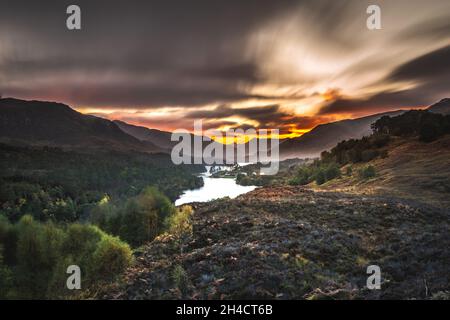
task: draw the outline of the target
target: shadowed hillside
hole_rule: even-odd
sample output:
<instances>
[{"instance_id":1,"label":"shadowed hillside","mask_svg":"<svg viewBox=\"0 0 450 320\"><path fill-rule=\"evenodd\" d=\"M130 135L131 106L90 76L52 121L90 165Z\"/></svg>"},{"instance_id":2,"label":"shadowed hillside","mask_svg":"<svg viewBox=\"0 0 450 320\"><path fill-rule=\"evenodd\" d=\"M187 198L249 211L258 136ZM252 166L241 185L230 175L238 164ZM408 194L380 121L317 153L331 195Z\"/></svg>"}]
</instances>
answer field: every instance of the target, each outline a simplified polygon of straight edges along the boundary
<instances>
[{"instance_id":1,"label":"shadowed hillside","mask_svg":"<svg viewBox=\"0 0 450 320\"><path fill-rule=\"evenodd\" d=\"M157 146L162 149L170 152L170 148L177 143L171 141L171 132L162 131L154 129L150 129L146 127L138 126L129 124L123 121L115 120L114 123L117 124L120 129L126 133L142 141L146 141L151 143Z\"/></svg>"},{"instance_id":2,"label":"shadowed hillside","mask_svg":"<svg viewBox=\"0 0 450 320\"><path fill-rule=\"evenodd\" d=\"M383 116L394 116L402 113L405 111L400 110L398 111L388 112L355 119L350 119L319 125L307 133L297 138L287 139L280 144L280 155L282 159L297 157L304 158L311 158L318 157L322 151L330 149L342 140L353 139L358 139L364 136L371 134L371 124Z\"/></svg>"},{"instance_id":3,"label":"shadowed hillside","mask_svg":"<svg viewBox=\"0 0 450 320\"><path fill-rule=\"evenodd\" d=\"M3 142L40 145L58 146L70 148L94 148L124 150L134 150L152 152L158 152L161 150L150 142L143 142L123 132L115 123L105 119L79 113L68 106L60 103L36 101L27 101L10 98L0 99L0 137Z\"/></svg>"}]
</instances>

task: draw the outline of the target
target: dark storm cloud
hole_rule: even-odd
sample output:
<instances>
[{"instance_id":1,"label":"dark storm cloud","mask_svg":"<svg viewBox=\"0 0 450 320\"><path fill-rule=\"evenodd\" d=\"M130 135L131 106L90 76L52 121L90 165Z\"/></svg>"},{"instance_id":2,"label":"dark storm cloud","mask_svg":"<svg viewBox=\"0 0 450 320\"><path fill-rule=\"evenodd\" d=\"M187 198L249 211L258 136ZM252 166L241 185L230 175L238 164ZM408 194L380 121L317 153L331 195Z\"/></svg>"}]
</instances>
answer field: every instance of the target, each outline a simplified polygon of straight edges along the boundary
<instances>
[{"instance_id":1,"label":"dark storm cloud","mask_svg":"<svg viewBox=\"0 0 450 320\"><path fill-rule=\"evenodd\" d=\"M413 80L411 79L428 80L433 81L433 79L439 79L444 76L445 77L450 75L450 45L419 57L399 67L391 73L387 80Z\"/></svg>"},{"instance_id":2,"label":"dark storm cloud","mask_svg":"<svg viewBox=\"0 0 450 320\"><path fill-rule=\"evenodd\" d=\"M330 103L321 108L319 113L320 115L345 113L346 114L360 114L364 112L369 112L374 113L404 107L417 107L426 105L430 103L429 97L423 95L415 89L411 90L407 90L396 92L382 92L367 99L349 99L341 98Z\"/></svg>"},{"instance_id":3,"label":"dark storm cloud","mask_svg":"<svg viewBox=\"0 0 450 320\"><path fill-rule=\"evenodd\" d=\"M76 1L82 11L82 31L68 31L65 26L66 9L73 1L1 1L0 3L0 44L4 44L6 53L0 52L0 88L7 94L32 98L37 93L41 96L51 96L77 105L84 104L99 106L105 104L129 106L133 104L153 106L222 102L247 98L246 87L263 80L251 58L245 56L245 46L248 37L255 28L295 5L299 1L276 1L263 0L229 1L208 0L180 1L167 0L161 1ZM77 89L86 89L78 84L83 78L100 80L84 94ZM123 88L108 84L111 77L117 82L124 82ZM134 84L126 83L134 77ZM95 91L99 98L94 97L91 91ZM212 85L204 83L209 81L216 82Z\"/></svg>"},{"instance_id":4,"label":"dark storm cloud","mask_svg":"<svg viewBox=\"0 0 450 320\"><path fill-rule=\"evenodd\" d=\"M398 107L419 107L429 105L443 98L450 96L450 47L449 45L416 58L396 68L384 81L388 82L399 81L418 81L418 85L411 89L393 92L381 92L366 99L350 99L340 98L326 105L320 110L320 114L347 113L357 113L365 110L378 111Z\"/></svg>"},{"instance_id":5,"label":"dark storm cloud","mask_svg":"<svg viewBox=\"0 0 450 320\"><path fill-rule=\"evenodd\" d=\"M22 98L61 101L87 111L146 109L165 107L184 107L197 111L212 123L234 115L244 119L256 121L262 126L289 127L293 122L303 128L317 124L323 117L310 118L296 116L295 107L314 114L316 105L322 105L321 94L311 98L311 91L326 92L335 87L343 94L320 110L321 115L336 113L361 113L400 107L428 104L448 91L448 47L431 53L437 46L447 44L450 36L448 1L431 0L426 2L413 0L383 1L353 0L340 1L330 0L157 0L79 0L75 1L63 0L0 0L0 90L3 95ZM369 4L382 5L383 30L373 32L366 29L366 9ZM82 31L66 30L66 6L77 3L82 9ZM394 92L379 92L385 85L416 80L416 87ZM363 100L354 100L351 95L362 96L379 78L372 72L391 75L375 84L377 94ZM235 108L234 103L249 99L257 100L258 105L271 104L263 108ZM229 106L203 115L203 106L224 105ZM182 110L178 115L182 118L187 111Z\"/></svg>"},{"instance_id":6,"label":"dark storm cloud","mask_svg":"<svg viewBox=\"0 0 450 320\"><path fill-rule=\"evenodd\" d=\"M259 99L268 99L265 96L246 94L233 85L215 85L193 86L189 83L185 84L181 83L167 84L163 83L151 84L132 83L124 82L125 83L101 84L81 84L77 83L67 87L55 89L54 87L49 88L48 91L44 88L38 88L7 87L6 92L18 96L26 96L30 95L30 98L45 100L49 92L58 98L73 104L84 105L99 107L105 106L110 109L115 108L119 109L123 107L142 108L144 109L161 107L167 105L190 107L212 103L219 103L243 100L252 98Z\"/></svg>"}]
</instances>

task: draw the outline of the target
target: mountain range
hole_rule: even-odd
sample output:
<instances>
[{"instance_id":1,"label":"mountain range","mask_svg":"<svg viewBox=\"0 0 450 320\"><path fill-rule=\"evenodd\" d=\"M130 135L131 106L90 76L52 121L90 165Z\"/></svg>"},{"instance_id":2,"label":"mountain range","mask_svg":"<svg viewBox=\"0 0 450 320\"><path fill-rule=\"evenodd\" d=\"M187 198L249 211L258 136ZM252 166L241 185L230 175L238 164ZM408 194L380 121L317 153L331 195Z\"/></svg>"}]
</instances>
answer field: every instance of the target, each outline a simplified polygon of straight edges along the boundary
<instances>
[{"instance_id":1,"label":"mountain range","mask_svg":"<svg viewBox=\"0 0 450 320\"><path fill-rule=\"evenodd\" d=\"M0 99L0 141L5 143L56 146L71 149L106 149L127 151L132 150L148 152L160 152L161 149L149 141L144 142L124 132L114 122L101 118L77 112L65 104L39 101L27 101L10 98Z\"/></svg>"},{"instance_id":2,"label":"mountain range","mask_svg":"<svg viewBox=\"0 0 450 320\"><path fill-rule=\"evenodd\" d=\"M2 98L0 102L0 142L16 144L46 145L74 149L106 149L127 151L132 150L153 153L161 152L168 153L176 142L171 141L171 133L130 124L118 120L112 121L91 115L82 114L61 103L37 101L28 101L11 98ZM309 132L299 137L280 141L280 159L295 158L318 157L322 151L330 149L339 142L343 140L360 138L371 133L371 124L383 116L396 116L406 111L404 109L390 112L376 114L360 118L345 120L318 125ZM450 114L450 99L446 98L428 107L428 111L445 114Z\"/></svg>"}]
</instances>

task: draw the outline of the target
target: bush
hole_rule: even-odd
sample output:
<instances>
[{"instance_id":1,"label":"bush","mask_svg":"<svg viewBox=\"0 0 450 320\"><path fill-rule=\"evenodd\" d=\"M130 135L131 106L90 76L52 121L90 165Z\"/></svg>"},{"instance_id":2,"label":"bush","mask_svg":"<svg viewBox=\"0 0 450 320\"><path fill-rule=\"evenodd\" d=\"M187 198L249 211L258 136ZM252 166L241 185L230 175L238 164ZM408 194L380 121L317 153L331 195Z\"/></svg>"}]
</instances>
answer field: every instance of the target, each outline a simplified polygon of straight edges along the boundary
<instances>
[{"instance_id":1,"label":"bush","mask_svg":"<svg viewBox=\"0 0 450 320\"><path fill-rule=\"evenodd\" d=\"M322 170L320 170L316 173L315 180L318 185L320 185L326 182L326 176L324 171Z\"/></svg>"},{"instance_id":2,"label":"bush","mask_svg":"<svg viewBox=\"0 0 450 320\"><path fill-rule=\"evenodd\" d=\"M183 206L176 210L175 214L174 214L166 219L166 229L169 233L174 235L178 237L188 236L192 234L193 229L191 221L191 216L193 212L192 207L188 206Z\"/></svg>"},{"instance_id":3,"label":"bush","mask_svg":"<svg viewBox=\"0 0 450 320\"><path fill-rule=\"evenodd\" d=\"M138 246L155 238L158 233L158 212L152 205L146 201L142 202L137 199L132 199L127 202L120 216L121 226L118 233L121 239L123 239L134 246Z\"/></svg>"},{"instance_id":4,"label":"bush","mask_svg":"<svg viewBox=\"0 0 450 320\"><path fill-rule=\"evenodd\" d=\"M301 166L298 170L296 176L289 180L289 184L294 185L305 185L315 180L318 185L320 185L330 180L337 178L341 176L340 170L337 164L333 162L323 164L323 161L319 161L307 166Z\"/></svg>"},{"instance_id":5,"label":"bush","mask_svg":"<svg viewBox=\"0 0 450 320\"><path fill-rule=\"evenodd\" d=\"M305 185L309 183L314 180L312 166L301 166L298 170L296 176L295 176L288 182L292 185Z\"/></svg>"},{"instance_id":6,"label":"bush","mask_svg":"<svg viewBox=\"0 0 450 320\"><path fill-rule=\"evenodd\" d=\"M135 247L151 241L159 234L164 231L166 219L175 213L175 208L172 204L169 199L153 187L149 187L140 194L127 200L125 205L117 208L108 201L103 200L93 209L91 221L96 224L109 233L118 236L123 240Z\"/></svg>"},{"instance_id":7,"label":"bush","mask_svg":"<svg viewBox=\"0 0 450 320\"><path fill-rule=\"evenodd\" d=\"M130 264L132 260L132 252L128 244L122 242L119 238L104 234L101 241L99 242L95 251L93 254L90 271L92 275L95 275L99 278L105 280L111 280L119 274L123 272Z\"/></svg>"},{"instance_id":8,"label":"bush","mask_svg":"<svg viewBox=\"0 0 450 320\"><path fill-rule=\"evenodd\" d=\"M180 265L176 265L172 272L172 278L176 287L184 294L187 291L189 282L188 276L186 272L182 266Z\"/></svg>"},{"instance_id":9,"label":"bush","mask_svg":"<svg viewBox=\"0 0 450 320\"><path fill-rule=\"evenodd\" d=\"M325 170L325 175L326 181L328 181L337 178L341 176L341 173L339 168L336 163L331 163Z\"/></svg>"},{"instance_id":10,"label":"bush","mask_svg":"<svg viewBox=\"0 0 450 320\"><path fill-rule=\"evenodd\" d=\"M368 179L376 176L376 172L374 167L371 165L366 167L365 167L359 170L359 174L360 178L364 179Z\"/></svg>"},{"instance_id":11,"label":"bush","mask_svg":"<svg viewBox=\"0 0 450 320\"><path fill-rule=\"evenodd\" d=\"M63 268L58 272L64 272L68 265L74 264L79 266L83 273L82 279L82 288L87 287L96 281L97 274L90 272L94 252L105 233L96 226L76 223L69 225L66 229L66 235L64 243L62 247L62 256L65 257L65 263L59 268Z\"/></svg>"},{"instance_id":12,"label":"bush","mask_svg":"<svg viewBox=\"0 0 450 320\"><path fill-rule=\"evenodd\" d=\"M420 128L419 132L419 136L421 141L426 142L431 142L437 139L440 135L440 131L438 126L432 123L426 123Z\"/></svg>"},{"instance_id":13,"label":"bush","mask_svg":"<svg viewBox=\"0 0 450 320\"><path fill-rule=\"evenodd\" d=\"M0 244L0 299L6 299L12 286L12 273L10 269L4 264L3 257L3 248Z\"/></svg>"},{"instance_id":14,"label":"bush","mask_svg":"<svg viewBox=\"0 0 450 320\"><path fill-rule=\"evenodd\" d=\"M108 228L108 224L110 224L111 219L113 219L118 209L112 204L109 196L105 195L98 203L90 212L89 221L94 224L105 230Z\"/></svg>"},{"instance_id":15,"label":"bush","mask_svg":"<svg viewBox=\"0 0 450 320\"><path fill-rule=\"evenodd\" d=\"M17 291L21 293L21 298L34 299L43 297L46 291L46 284L49 280L48 278L49 271L46 267L44 253L44 240L42 236L42 226L29 215L24 215L17 225L18 235L16 257L18 262L16 275L15 279Z\"/></svg>"},{"instance_id":16,"label":"bush","mask_svg":"<svg viewBox=\"0 0 450 320\"><path fill-rule=\"evenodd\" d=\"M353 170L352 166L348 165L350 166L347 166L346 170L346 174L347 176L351 176L353 174Z\"/></svg>"},{"instance_id":17,"label":"bush","mask_svg":"<svg viewBox=\"0 0 450 320\"><path fill-rule=\"evenodd\" d=\"M336 162L341 165L349 163L367 162L379 156L380 154L380 150L378 150L389 143L390 139L389 135L381 133L376 133L371 136L357 140L353 139L341 141L333 148L328 152L323 152L321 155L321 163L323 164Z\"/></svg>"},{"instance_id":18,"label":"bush","mask_svg":"<svg viewBox=\"0 0 450 320\"><path fill-rule=\"evenodd\" d=\"M0 219L0 258L0 297L23 299L59 298L68 296L74 292L66 289L66 281L68 276L66 272L68 266L74 264L79 266L82 271L82 288L87 288L101 280L111 279L125 269L131 263L131 248L117 238L108 235L95 226L79 224L73 224L66 227L59 227L50 222L44 223L35 221L32 216L25 215L13 226L3 219ZM10 257L5 259L3 247L7 243Z\"/></svg>"}]
</instances>

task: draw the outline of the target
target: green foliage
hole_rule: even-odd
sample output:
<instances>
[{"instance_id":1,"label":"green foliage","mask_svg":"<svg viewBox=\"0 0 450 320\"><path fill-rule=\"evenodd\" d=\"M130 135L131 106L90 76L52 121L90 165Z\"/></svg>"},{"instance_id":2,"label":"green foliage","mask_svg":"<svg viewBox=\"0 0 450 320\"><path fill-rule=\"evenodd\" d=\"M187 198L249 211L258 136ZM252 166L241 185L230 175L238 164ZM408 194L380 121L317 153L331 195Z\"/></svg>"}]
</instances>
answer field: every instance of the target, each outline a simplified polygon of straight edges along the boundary
<instances>
[{"instance_id":1,"label":"green foliage","mask_svg":"<svg viewBox=\"0 0 450 320\"><path fill-rule=\"evenodd\" d=\"M298 168L297 174L289 181L289 184L294 185L305 185L309 183L314 180L314 173L313 166L311 165L303 165Z\"/></svg>"},{"instance_id":2,"label":"green foliage","mask_svg":"<svg viewBox=\"0 0 450 320\"><path fill-rule=\"evenodd\" d=\"M159 234L164 231L166 219L175 213L175 209L170 200L166 197L154 187L149 187L138 195L127 200L124 205L118 206L112 205L109 201L103 200L93 210L92 222L98 225L104 230L119 237L131 245L136 247L154 239Z\"/></svg>"},{"instance_id":3,"label":"green foliage","mask_svg":"<svg viewBox=\"0 0 450 320\"><path fill-rule=\"evenodd\" d=\"M320 185L326 182L326 176L324 170L319 169L317 173L315 175L315 180L318 185Z\"/></svg>"},{"instance_id":4,"label":"green foliage","mask_svg":"<svg viewBox=\"0 0 450 320\"><path fill-rule=\"evenodd\" d=\"M189 280L187 273L181 265L176 265L172 272L172 278L175 285L182 293L186 292L188 288Z\"/></svg>"},{"instance_id":5,"label":"green foliage","mask_svg":"<svg viewBox=\"0 0 450 320\"><path fill-rule=\"evenodd\" d=\"M344 165L350 163L367 162L374 159L382 154L383 151L378 150L388 144L390 139L388 135L379 133L381 134L375 134L369 137L364 137L358 140L355 139L345 140L339 143L329 152L323 152L321 155L321 160L326 163L329 162L335 162L340 165Z\"/></svg>"},{"instance_id":6,"label":"green foliage","mask_svg":"<svg viewBox=\"0 0 450 320\"><path fill-rule=\"evenodd\" d=\"M376 171L374 167L375 166L370 165L366 167L360 169L358 173L361 179L367 179L372 178L376 176Z\"/></svg>"},{"instance_id":7,"label":"green foliage","mask_svg":"<svg viewBox=\"0 0 450 320\"><path fill-rule=\"evenodd\" d=\"M160 154L121 153L116 152L80 153L64 151L56 148L48 148L16 147L0 144L0 211L12 221L16 223L24 214L29 214L39 221L74 222L85 217L94 206L107 194L117 200L125 201L129 198L137 195L149 185L155 186L171 200L175 200L185 189L200 187L204 181L195 175L205 167L193 165L185 165L177 166L172 163L168 155Z\"/></svg>"},{"instance_id":8,"label":"green foliage","mask_svg":"<svg viewBox=\"0 0 450 320\"><path fill-rule=\"evenodd\" d=\"M320 185L330 180L341 177L341 171L336 163L324 163L320 161L316 161L316 162L310 165L299 166L297 173L289 182L290 184L295 185L305 185L310 183L315 180L317 184Z\"/></svg>"},{"instance_id":9,"label":"green foliage","mask_svg":"<svg viewBox=\"0 0 450 320\"><path fill-rule=\"evenodd\" d=\"M353 173L353 167L349 165L349 166L346 167L346 174L347 176L351 176Z\"/></svg>"},{"instance_id":10,"label":"green foliage","mask_svg":"<svg viewBox=\"0 0 450 320\"><path fill-rule=\"evenodd\" d=\"M395 117L391 117L385 116L381 118L372 125L372 129L377 133L390 134L390 135L407 137L410 136L419 136L420 139L425 142L430 142L435 140L441 136L450 133L450 115L444 115L422 110L412 110Z\"/></svg>"},{"instance_id":11,"label":"green foliage","mask_svg":"<svg viewBox=\"0 0 450 320\"><path fill-rule=\"evenodd\" d=\"M90 267L91 274L105 280L111 280L119 274L123 272L127 266L132 262L132 252L128 244L122 242L119 238L104 234L100 242L98 243L91 262L91 269Z\"/></svg>"},{"instance_id":12,"label":"green foliage","mask_svg":"<svg viewBox=\"0 0 450 320\"><path fill-rule=\"evenodd\" d=\"M8 298L9 291L11 290L12 284L12 273L10 269L4 264L3 253L3 248L0 244L0 299L4 299Z\"/></svg>"},{"instance_id":13,"label":"green foliage","mask_svg":"<svg viewBox=\"0 0 450 320\"><path fill-rule=\"evenodd\" d=\"M10 248L16 248L9 263L3 259L3 249L0 256L0 274L5 275L2 281L6 282L0 294L9 298L29 299L58 298L73 294L66 287L67 276L66 272L68 265L77 264L82 270L82 287L86 288L96 283L100 280L109 280L124 270L131 262L132 257L131 250L128 245L122 242L117 238L108 235L95 226L78 224L72 224L66 227L57 226L51 222L43 223L34 220L32 216L24 215L16 225L9 225L2 219L0 225L1 234L0 243L2 249L8 239ZM15 238L10 235L15 234Z\"/></svg>"},{"instance_id":14,"label":"green foliage","mask_svg":"<svg viewBox=\"0 0 450 320\"><path fill-rule=\"evenodd\" d=\"M82 287L88 286L95 281L97 275L91 271L92 267L93 255L98 245L105 233L95 226L76 223L69 225L66 229L66 235L65 240L62 246L62 256L64 257L73 264L78 265L84 273L82 279ZM68 265L62 266L66 268Z\"/></svg>"},{"instance_id":15,"label":"green foliage","mask_svg":"<svg viewBox=\"0 0 450 320\"><path fill-rule=\"evenodd\" d=\"M146 242L154 239L158 233L158 210L153 206L154 204L144 199L133 198L127 201L124 210L120 211L120 215L118 216L122 223L118 231L121 238L125 240L133 246L138 246Z\"/></svg>"},{"instance_id":16,"label":"green foliage","mask_svg":"<svg viewBox=\"0 0 450 320\"><path fill-rule=\"evenodd\" d=\"M266 175L262 175L250 173L245 174L241 173L238 173L236 177L236 183L240 185L247 186L269 186L272 182L274 178L274 176Z\"/></svg>"},{"instance_id":17,"label":"green foliage","mask_svg":"<svg viewBox=\"0 0 450 320\"><path fill-rule=\"evenodd\" d=\"M182 237L191 235L193 231L191 220L191 216L193 212L192 207L186 205L176 210L175 214L168 216L165 223L166 229L169 233L174 235L178 237Z\"/></svg>"}]
</instances>

